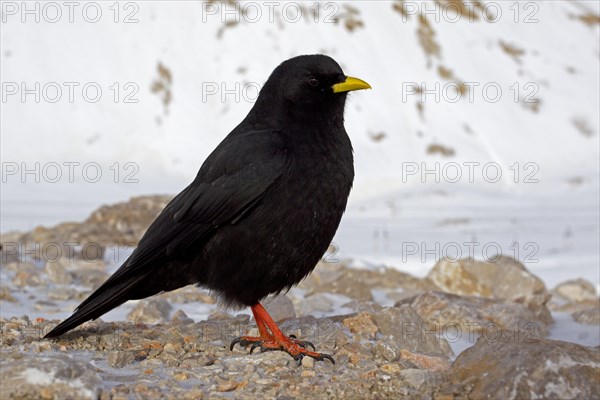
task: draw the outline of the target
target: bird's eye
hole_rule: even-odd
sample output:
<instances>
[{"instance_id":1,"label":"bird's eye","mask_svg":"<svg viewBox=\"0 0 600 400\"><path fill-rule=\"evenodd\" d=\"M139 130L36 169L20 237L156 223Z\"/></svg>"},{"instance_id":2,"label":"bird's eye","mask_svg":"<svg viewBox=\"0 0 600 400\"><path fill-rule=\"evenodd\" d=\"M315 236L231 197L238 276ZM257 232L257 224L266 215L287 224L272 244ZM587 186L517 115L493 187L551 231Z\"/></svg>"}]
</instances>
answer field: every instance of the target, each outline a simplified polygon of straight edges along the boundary
<instances>
[{"instance_id":1,"label":"bird's eye","mask_svg":"<svg viewBox=\"0 0 600 400\"><path fill-rule=\"evenodd\" d=\"M308 79L308 83L310 86L317 87L319 84L319 80L318 80L315 78L310 78Z\"/></svg>"}]
</instances>

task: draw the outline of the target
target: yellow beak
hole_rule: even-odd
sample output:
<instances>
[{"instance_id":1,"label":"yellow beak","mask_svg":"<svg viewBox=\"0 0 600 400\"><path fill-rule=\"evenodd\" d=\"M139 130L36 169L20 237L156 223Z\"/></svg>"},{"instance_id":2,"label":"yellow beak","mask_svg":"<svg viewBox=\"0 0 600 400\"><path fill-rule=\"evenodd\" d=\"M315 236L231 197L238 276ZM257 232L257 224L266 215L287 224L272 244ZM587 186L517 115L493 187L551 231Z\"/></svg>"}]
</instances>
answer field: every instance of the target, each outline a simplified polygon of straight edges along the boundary
<instances>
[{"instance_id":1,"label":"yellow beak","mask_svg":"<svg viewBox=\"0 0 600 400\"><path fill-rule=\"evenodd\" d=\"M347 76L345 81L340 83L334 84L332 87L334 93L346 92L350 91L366 89L371 89L371 86L366 82L358 78Z\"/></svg>"}]
</instances>

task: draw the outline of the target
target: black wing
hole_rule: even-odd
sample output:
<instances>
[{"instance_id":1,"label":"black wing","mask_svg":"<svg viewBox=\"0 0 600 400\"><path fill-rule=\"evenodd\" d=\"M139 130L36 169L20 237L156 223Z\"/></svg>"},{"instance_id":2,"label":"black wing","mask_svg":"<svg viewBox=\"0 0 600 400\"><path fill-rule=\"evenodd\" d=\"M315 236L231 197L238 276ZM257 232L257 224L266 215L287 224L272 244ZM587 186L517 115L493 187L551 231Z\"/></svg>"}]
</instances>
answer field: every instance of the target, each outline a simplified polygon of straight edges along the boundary
<instances>
[{"instance_id":1,"label":"black wing","mask_svg":"<svg viewBox=\"0 0 600 400\"><path fill-rule=\"evenodd\" d=\"M78 306L74 314L51 331L45 337L55 337L89 320L94 319L133 298L133 293L138 292L146 277L175 256L183 256L190 252L199 250L197 244L209 237L219 226L238 222L264 196L270 186L278 179L286 165L286 152L280 137L277 133L269 131L249 131L229 135L206 160L194 181L170 202L147 230L135 251L107 281Z\"/></svg>"},{"instance_id":2,"label":"black wing","mask_svg":"<svg viewBox=\"0 0 600 400\"><path fill-rule=\"evenodd\" d=\"M157 263L177 254L182 255L189 251L197 251L193 244L205 238L221 225L235 222L257 203L280 175L285 167L286 155L279 135L269 131L251 131L230 137L223 141L206 160L193 183L172 200L152 224L140 241L138 246L126 264L113 275L111 279L143 272Z\"/></svg>"}]
</instances>

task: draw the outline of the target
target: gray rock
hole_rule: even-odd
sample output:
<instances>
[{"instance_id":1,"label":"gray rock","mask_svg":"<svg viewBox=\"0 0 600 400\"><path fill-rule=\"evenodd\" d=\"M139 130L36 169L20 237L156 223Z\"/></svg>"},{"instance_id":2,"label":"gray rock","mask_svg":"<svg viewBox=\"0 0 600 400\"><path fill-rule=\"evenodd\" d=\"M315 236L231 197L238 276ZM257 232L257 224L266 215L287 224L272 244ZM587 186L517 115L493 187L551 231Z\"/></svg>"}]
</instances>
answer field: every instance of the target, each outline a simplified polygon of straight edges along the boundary
<instances>
[{"instance_id":1,"label":"gray rock","mask_svg":"<svg viewBox=\"0 0 600 400\"><path fill-rule=\"evenodd\" d=\"M374 344L373 351L376 359L383 359L390 362L396 361L399 357L400 351L399 347L392 341L388 340L381 340Z\"/></svg>"},{"instance_id":2,"label":"gray rock","mask_svg":"<svg viewBox=\"0 0 600 400\"><path fill-rule=\"evenodd\" d=\"M117 351L112 351L108 353L107 361L108 365L114 368L121 368L129 364L134 361L134 356L131 352L127 351L115 350Z\"/></svg>"},{"instance_id":3,"label":"gray rock","mask_svg":"<svg viewBox=\"0 0 600 400\"><path fill-rule=\"evenodd\" d=\"M430 329L422 318L408 305L403 304L396 307L389 307L374 315L374 319L379 330L384 336L392 336L395 342L400 348L404 348L424 354L439 354L449 356L454 355L447 341L434 329Z\"/></svg>"},{"instance_id":4,"label":"gray rock","mask_svg":"<svg viewBox=\"0 0 600 400\"><path fill-rule=\"evenodd\" d=\"M364 312L374 314L381 311L384 307L377 303L372 301L363 301L353 300L341 306L351 309L356 312Z\"/></svg>"},{"instance_id":5,"label":"gray rock","mask_svg":"<svg viewBox=\"0 0 600 400\"><path fill-rule=\"evenodd\" d=\"M305 298L293 298L294 306L297 311L298 315L310 315L315 312L329 312L333 311L333 303L324 293L318 293Z\"/></svg>"},{"instance_id":6,"label":"gray rock","mask_svg":"<svg viewBox=\"0 0 600 400\"><path fill-rule=\"evenodd\" d=\"M580 323L594 325L600 325L600 307L593 307L595 308L590 308L577 312L573 313L572 315L575 320Z\"/></svg>"},{"instance_id":7,"label":"gray rock","mask_svg":"<svg viewBox=\"0 0 600 400\"><path fill-rule=\"evenodd\" d=\"M516 330L527 331L533 334L544 336L548 334L548 327L553 321L550 313L544 305L524 304L470 296L461 296L440 292L426 292L402 301L396 305L408 305L424 320L443 337L454 337L458 334L462 337L483 331L492 332L499 330Z\"/></svg>"},{"instance_id":8,"label":"gray rock","mask_svg":"<svg viewBox=\"0 0 600 400\"><path fill-rule=\"evenodd\" d=\"M156 298L149 300L141 300L136 306L127 316L128 319L136 323L143 323L154 324L167 321L172 308L171 304L165 300L160 298Z\"/></svg>"},{"instance_id":9,"label":"gray rock","mask_svg":"<svg viewBox=\"0 0 600 400\"><path fill-rule=\"evenodd\" d=\"M429 388L433 389L441 380L441 379L437 373L428 370L409 368L411 369L404 369L398 373L400 379L407 385L412 388L420 390L425 390Z\"/></svg>"},{"instance_id":10,"label":"gray rock","mask_svg":"<svg viewBox=\"0 0 600 400\"><path fill-rule=\"evenodd\" d=\"M450 371L451 384L468 388L470 398L490 398L507 399L540 398L571 399L591 399L600 397L600 386L597 381L600 374L600 353L598 349L555 340L523 338L513 332L502 331L493 338L481 337L474 346L461 353L455 361Z\"/></svg>"},{"instance_id":11,"label":"gray rock","mask_svg":"<svg viewBox=\"0 0 600 400\"><path fill-rule=\"evenodd\" d=\"M277 322L296 317L296 315L293 302L289 297L283 294L280 294L276 296L270 296L262 301L262 304L273 319Z\"/></svg>"},{"instance_id":12,"label":"gray rock","mask_svg":"<svg viewBox=\"0 0 600 400\"><path fill-rule=\"evenodd\" d=\"M73 280L73 278L63 265L62 263L58 262L47 262L45 266L44 270L52 282L60 284L70 284Z\"/></svg>"},{"instance_id":13,"label":"gray rock","mask_svg":"<svg viewBox=\"0 0 600 400\"><path fill-rule=\"evenodd\" d=\"M91 365L85 362L73 360L67 356L26 356L15 359L2 359L0 373L0 398L4 399L15 398L50 398L97 399L102 381Z\"/></svg>"}]
</instances>

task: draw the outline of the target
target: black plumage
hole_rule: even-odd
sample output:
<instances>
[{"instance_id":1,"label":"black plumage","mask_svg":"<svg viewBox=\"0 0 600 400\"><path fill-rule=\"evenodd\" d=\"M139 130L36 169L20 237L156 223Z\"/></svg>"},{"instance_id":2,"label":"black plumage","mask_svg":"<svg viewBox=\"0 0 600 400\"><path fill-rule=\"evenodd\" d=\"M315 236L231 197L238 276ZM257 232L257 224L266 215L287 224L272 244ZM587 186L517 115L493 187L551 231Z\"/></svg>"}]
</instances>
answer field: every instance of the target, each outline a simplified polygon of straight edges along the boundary
<instances>
[{"instance_id":1,"label":"black plumage","mask_svg":"<svg viewBox=\"0 0 600 400\"><path fill-rule=\"evenodd\" d=\"M94 319L129 300L143 298L191 284L208 288L226 305L251 306L262 338L242 338L237 341L243 345L258 343L270 349L268 341L277 339L274 345L298 358L307 355L320 359L331 357L304 350L304 343L291 339L282 339L277 327L262 313L259 301L268 295L290 288L311 272L330 244L344 212L354 177L352 146L342 123L347 91L371 87L361 80L345 76L337 63L325 55L298 56L282 63L270 76L248 116L221 142L203 164L194 181L171 201L151 225L132 254L110 278L77 308L74 313L45 336L56 337L88 320Z\"/></svg>"}]
</instances>

